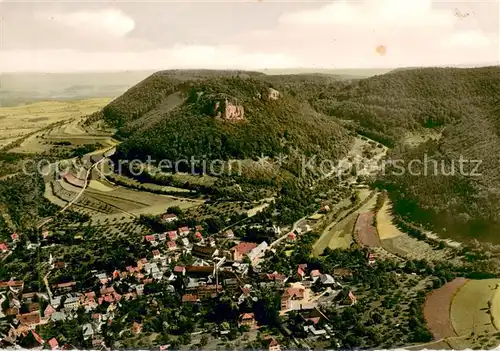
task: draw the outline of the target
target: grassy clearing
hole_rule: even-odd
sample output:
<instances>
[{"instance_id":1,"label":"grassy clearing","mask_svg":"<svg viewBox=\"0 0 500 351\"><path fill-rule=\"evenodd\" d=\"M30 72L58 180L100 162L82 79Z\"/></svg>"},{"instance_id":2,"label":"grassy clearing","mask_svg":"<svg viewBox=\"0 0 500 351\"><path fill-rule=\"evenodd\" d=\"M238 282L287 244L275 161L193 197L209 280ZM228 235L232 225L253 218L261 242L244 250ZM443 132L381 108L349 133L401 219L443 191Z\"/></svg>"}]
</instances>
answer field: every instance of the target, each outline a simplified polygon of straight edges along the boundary
<instances>
[{"instance_id":1,"label":"grassy clearing","mask_svg":"<svg viewBox=\"0 0 500 351\"><path fill-rule=\"evenodd\" d=\"M471 280L461 287L454 297L451 305L450 316L453 327L458 336L468 335L481 336L496 333L497 329L493 325L491 317L489 313L490 305L498 284L500 283L500 279L487 279L483 280Z\"/></svg>"}]
</instances>

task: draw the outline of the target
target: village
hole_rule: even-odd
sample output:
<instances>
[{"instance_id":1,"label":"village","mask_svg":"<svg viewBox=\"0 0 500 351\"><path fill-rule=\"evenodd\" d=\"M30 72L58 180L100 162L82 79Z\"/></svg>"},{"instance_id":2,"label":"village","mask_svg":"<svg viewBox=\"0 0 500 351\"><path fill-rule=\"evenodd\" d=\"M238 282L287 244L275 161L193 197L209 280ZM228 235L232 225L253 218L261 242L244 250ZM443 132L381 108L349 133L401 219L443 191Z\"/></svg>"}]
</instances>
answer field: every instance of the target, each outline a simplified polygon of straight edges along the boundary
<instances>
[{"instance_id":1,"label":"village","mask_svg":"<svg viewBox=\"0 0 500 351\"><path fill-rule=\"evenodd\" d=\"M232 228L210 236L201 225L176 227L180 220L176 214L166 212L158 218L172 229L164 232L144 236L140 243L148 253L145 257L138 257L135 264L111 271L92 271L93 281L49 282L51 273L65 268L66 263L49 256L48 262L40 262L45 269L45 275L37 278L42 283L37 291L28 290L23 281L14 279L0 282L0 299L2 308L0 319L3 337L2 345L16 344L22 339L30 339L33 346L54 349L71 348L71 344L55 337L44 340L36 330L52 323L82 319L79 314L86 314L89 321L78 326L83 344L95 349L110 348L103 335L103 326L111 325L123 304L142 297L152 301L158 293L178 296L180 306L209 304L223 296L237 306L238 317L234 326L218 327L214 340L226 337L235 328L248 335L245 340L252 340L261 326L259 320L264 318L251 308L258 299L257 290L268 289L279 295L279 304L276 313L285 318L291 313L298 314L304 321L302 341L294 338L297 347L312 345L318 340L328 341L334 334L326 316L322 310L326 307L341 308L357 304L357 296L343 280L352 276L351 270L339 268L331 272L323 272L310 266L305 262L296 265L292 271L278 271L270 269L269 259L285 248L290 251L296 248L299 237L311 234L313 221L299 220L295 229L282 233L279 227L268 228L272 233L271 242L248 242L236 237ZM11 249L3 242L0 247L6 256L11 250L22 249L18 233L12 235ZM263 343L272 351L280 351L280 341L268 332ZM27 243L25 248L35 255L36 250L44 250L44 239L51 234L44 230L39 244ZM144 326L138 321L134 321L127 327L132 335L141 335ZM375 263L374 254L368 254L365 264L370 265ZM292 333L284 323L280 333ZM192 332L199 340L201 332ZM161 345L161 349L168 349L168 345ZM150 286L160 286L156 290Z\"/></svg>"}]
</instances>

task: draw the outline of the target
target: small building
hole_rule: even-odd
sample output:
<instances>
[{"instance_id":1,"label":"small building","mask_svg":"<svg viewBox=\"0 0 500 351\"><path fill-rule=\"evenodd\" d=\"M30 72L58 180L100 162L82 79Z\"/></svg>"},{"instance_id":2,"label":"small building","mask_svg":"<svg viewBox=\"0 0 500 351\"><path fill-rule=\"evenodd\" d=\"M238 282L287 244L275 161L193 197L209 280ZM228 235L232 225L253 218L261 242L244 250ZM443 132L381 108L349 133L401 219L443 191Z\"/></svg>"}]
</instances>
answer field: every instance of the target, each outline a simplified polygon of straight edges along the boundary
<instances>
[{"instance_id":1,"label":"small building","mask_svg":"<svg viewBox=\"0 0 500 351\"><path fill-rule=\"evenodd\" d=\"M134 322L132 326L131 330L133 334L140 334L142 331L142 324L135 322Z\"/></svg>"},{"instance_id":2,"label":"small building","mask_svg":"<svg viewBox=\"0 0 500 351\"><path fill-rule=\"evenodd\" d=\"M184 275L186 271L185 267L183 266L175 266L173 270L174 273Z\"/></svg>"},{"instance_id":3,"label":"small building","mask_svg":"<svg viewBox=\"0 0 500 351\"><path fill-rule=\"evenodd\" d=\"M268 246L268 245L264 240L263 242L249 252L247 255L251 261L255 261L254 260L261 257L265 252Z\"/></svg>"},{"instance_id":4,"label":"small building","mask_svg":"<svg viewBox=\"0 0 500 351\"><path fill-rule=\"evenodd\" d=\"M266 340L268 347L268 351L281 351L280 345L276 339L272 337Z\"/></svg>"},{"instance_id":5,"label":"small building","mask_svg":"<svg viewBox=\"0 0 500 351\"><path fill-rule=\"evenodd\" d=\"M297 235L293 232L289 232L287 235L287 240L291 242L292 242L296 241L297 237Z\"/></svg>"},{"instance_id":6,"label":"small building","mask_svg":"<svg viewBox=\"0 0 500 351\"><path fill-rule=\"evenodd\" d=\"M233 257L233 260L238 262L242 261L247 254L257 247L257 243L244 242L240 242L235 246L231 248L231 252Z\"/></svg>"},{"instance_id":7,"label":"small building","mask_svg":"<svg viewBox=\"0 0 500 351\"><path fill-rule=\"evenodd\" d=\"M3 243L0 243L0 251L3 253L7 252L9 249L5 242L1 242Z\"/></svg>"},{"instance_id":8,"label":"small building","mask_svg":"<svg viewBox=\"0 0 500 351\"><path fill-rule=\"evenodd\" d=\"M178 217L174 214L169 213L166 213L162 214L161 218L165 223L169 223L174 222L178 220Z\"/></svg>"},{"instance_id":9,"label":"small building","mask_svg":"<svg viewBox=\"0 0 500 351\"><path fill-rule=\"evenodd\" d=\"M244 313L240 315L238 321L238 325L239 327L243 326L247 326L250 330L256 329L257 327L257 323L254 316L254 313Z\"/></svg>"},{"instance_id":10,"label":"small building","mask_svg":"<svg viewBox=\"0 0 500 351\"><path fill-rule=\"evenodd\" d=\"M56 338L53 338L48 341L48 343L49 345L52 350L55 350L59 348L59 344Z\"/></svg>"},{"instance_id":11,"label":"small building","mask_svg":"<svg viewBox=\"0 0 500 351\"><path fill-rule=\"evenodd\" d=\"M175 241L178 237L177 232L175 231L168 231L167 234L168 238L172 241Z\"/></svg>"},{"instance_id":12,"label":"small building","mask_svg":"<svg viewBox=\"0 0 500 351\"><path fill-rule=\"evenodd\" d=\"M215 247L206 246L198 245L194 245L192 249L192 255L203 259L210 259L217 255L219 250Z\"/></svg>"},{"instance_id":13,"label":"small building","mask_svg":"<svg viewBox=\"0 0 500 351\"><path fill-rule=\"evenodd\" d=\"M169 251L175 251L177 248L177 246L175 242L174 241L170 241L168 242L167 243L167 247Z\"/></svg>"},{"instance_id":14,"label":"small building","mask_svg":"<svg viewBox=\"0 0 500 351\"><path fill-rule=\"evenodd\" d=\"M310 276L313 281L315 281L319 278L321 274L319 270L313 270L310 272Z\"/></svg>"},{"instance_id":15,"label":"small building","mask_svg":"<svg viewBox=\"0 0 500 351\"><path fill-rule=\"evenodd\" d=\"M154 235L147 235L145 236L144 237L145 241L148 242L155 242L156 240Z\"/></svg>"},{"instance_id":16,"label":"small building","mask_svg":"<svg viewBox=\"0 0 500 351\"><path fill-rule=\"evenodd\" d=\"M85 323L87 324L83 324L82 329L83 335L83 339L86 340L87 340L93 337L94 335L94 331L92 325L89 323Z\"/></svg>"},{"instance_id":17,"label":"small building","mask_svg":"<svg viewBox=\"0 0 500 351\"><path fill-rule=\"evenodd\" d=\"M320 280L322 284L326 286L330 285L334 285L336 282L332 276L328 274L321 274L320 276Z\"/></svg>"},{"instance_id":18,"label":"small building","mask_svg":"<svg viewBox=\"0 0 500 351\"><path fill-rule=\"evenodd\" d=\"M186 226L178 228L178 231L179 235L185 235L189 234L190 230L189 227Z\"/></svg>"},{"instance_id":19,"label":"small building","mask_svg":"<svg viewBox=\"0 0 500 351\"><path fill-rule=\"evenodd\" d=\"M203 240L203 237L201 233L197 231L194 236L195 238L196 239L200 241Z\"/></svg>"}]
</instances>

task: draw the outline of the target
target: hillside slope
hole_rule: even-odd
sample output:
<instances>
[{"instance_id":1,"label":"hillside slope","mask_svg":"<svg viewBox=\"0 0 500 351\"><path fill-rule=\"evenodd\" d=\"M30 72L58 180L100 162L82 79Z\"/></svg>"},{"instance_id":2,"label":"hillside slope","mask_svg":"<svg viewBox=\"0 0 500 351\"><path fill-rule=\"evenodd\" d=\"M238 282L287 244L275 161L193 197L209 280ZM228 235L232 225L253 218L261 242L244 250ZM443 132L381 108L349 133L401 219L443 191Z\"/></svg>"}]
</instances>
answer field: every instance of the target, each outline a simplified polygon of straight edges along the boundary
<instances>
[{"instance_id":1,"label":"hillside slope","mask_svg":"<svg viewBox=\"0 0 500 351\"><path fill-rule=\"evenodd\" d=\"M360 132L394 147L391 156L393 161L398 160L405 168L405 175L394 175L395 168L388 168L379 184L389 189L396 213L409 220L421 223L444 235L462 239L479 238L500 243L500 236L496 234L500 228L500 165L498 158L500 147L500 109L498 104L500 93L500 67L486 67L473 69L441 68L431 68L399 71L354 82L334 96L320 101L328 114L352 121ZM431 134L438 137L416 146L406 142L413 135L422 135ZM408 164L417 159L427 164L428 170L427 175L422 173L423 167L410 174ZM459 164L461 158L467 162L461 172ZM475 165L480 163L475 175L471 174Z\"/></svg>"}]
</instances>

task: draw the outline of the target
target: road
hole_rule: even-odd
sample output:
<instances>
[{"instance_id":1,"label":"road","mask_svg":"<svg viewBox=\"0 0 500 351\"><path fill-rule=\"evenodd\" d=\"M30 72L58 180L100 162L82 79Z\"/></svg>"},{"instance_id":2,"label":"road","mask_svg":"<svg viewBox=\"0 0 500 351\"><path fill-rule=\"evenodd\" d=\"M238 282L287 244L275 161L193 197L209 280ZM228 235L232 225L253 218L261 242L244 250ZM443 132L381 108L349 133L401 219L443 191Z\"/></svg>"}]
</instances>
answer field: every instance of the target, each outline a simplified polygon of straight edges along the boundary
<instances>
[{"instance_id":1,"label":"road","mask_svg":"<svg viewBox=\"0 0 500 351\"><path fill-rule=\"evenodd\" d=\"M298 226L299 223L309 217L309 215L307 215L298 220L293 223L292 228L291 230L274 241L267 247L266 251L270 249L285 239L286 239L289 233L296 230Z\"/></svg>"}]
</instances>

